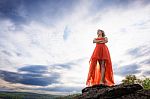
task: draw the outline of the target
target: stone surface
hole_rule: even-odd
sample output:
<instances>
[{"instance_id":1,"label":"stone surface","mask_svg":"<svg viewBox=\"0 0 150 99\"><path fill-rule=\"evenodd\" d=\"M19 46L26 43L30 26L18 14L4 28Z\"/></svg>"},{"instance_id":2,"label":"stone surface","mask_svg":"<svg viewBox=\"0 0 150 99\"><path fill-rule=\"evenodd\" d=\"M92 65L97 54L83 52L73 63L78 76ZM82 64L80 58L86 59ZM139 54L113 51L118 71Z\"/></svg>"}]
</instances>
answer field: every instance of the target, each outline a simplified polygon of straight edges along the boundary
<instances>
[{"instance_id":1,"label":"stone surface","mask_svg":"<svg viewBox=\"0 0 150 99\"><path fill-rule=\"evenodd\" d=\"M150 90L144 90L142 86L138 84L124 85L122 84L109 87L111 86L109 86L98 84L100 85L95 85L82 89L82 93L79 97L78 95L78 99L150 99Z\"/></svg>"}]
</instances>

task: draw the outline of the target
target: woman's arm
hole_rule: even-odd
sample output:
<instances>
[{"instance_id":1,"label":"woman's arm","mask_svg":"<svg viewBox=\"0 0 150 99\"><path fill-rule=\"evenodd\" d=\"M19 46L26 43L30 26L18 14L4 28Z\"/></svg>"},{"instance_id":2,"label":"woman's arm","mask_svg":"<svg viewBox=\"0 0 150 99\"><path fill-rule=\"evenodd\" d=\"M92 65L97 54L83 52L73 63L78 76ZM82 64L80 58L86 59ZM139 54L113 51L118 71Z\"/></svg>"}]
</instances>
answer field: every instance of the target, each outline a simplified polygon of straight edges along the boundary
<instances>
[{"instance_id":1,"label":"woman's arm","mask_svg":"<svg viewBox=\"0 0 150 99\"><path fill-rule=\"evenodd\" d=\"M96 40L96 38L94 38L93 43L107 43L108 42L108 38L106 36L104 40Z\"/></svg>"},{"instance_id":2,"label":"woman's arm","mask_svg":"<svg viewBox=\"0 0 150 99\"><path fill-rule=\"evenodd\" d=\"M99 42L100 43L107 43L108 42L108 38L106 36L105 39Z\"/></svg>"},{"instance_id":3,"label":"woman's arm","mask_svg":"<svg viewBox=\"0 0 150 99\"><path fill-rule=\"evenodd\" d=\"M94 38L93 43L99 43L103 41L104 40L96 40L96 38Z\"/></svg>"}]
</instances>

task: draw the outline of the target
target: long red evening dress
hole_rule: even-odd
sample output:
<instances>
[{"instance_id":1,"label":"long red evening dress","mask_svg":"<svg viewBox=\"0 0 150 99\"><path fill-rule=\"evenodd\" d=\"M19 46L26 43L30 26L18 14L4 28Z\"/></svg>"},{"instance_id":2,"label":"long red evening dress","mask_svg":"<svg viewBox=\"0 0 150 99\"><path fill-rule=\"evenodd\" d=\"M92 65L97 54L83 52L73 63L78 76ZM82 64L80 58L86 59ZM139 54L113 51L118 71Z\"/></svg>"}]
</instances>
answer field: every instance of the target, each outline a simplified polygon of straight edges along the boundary
<instances>
[{"instance_id":1,"label":"long red evening dress","mask_svg":"<svg viewBox=\"0 0 150 99\"><path fill-rule=\"evenodd\" d=\"M91 86L93 85L100 84L101 72L100 70L102 69L100 68L98 60L104 59L105 61L105 68L106 66L105 71L105 80L104 84L108 86L110 86L114 85L114 80L113 75L112 64L110 54L108 48L105 44L106 43L99 43L101 44L96 43L96 46L90 59L89 64L90 66L86 83L87 86ZM106 39L104 38L96 38L99 39Z\"/></svg>"}]
</instances>

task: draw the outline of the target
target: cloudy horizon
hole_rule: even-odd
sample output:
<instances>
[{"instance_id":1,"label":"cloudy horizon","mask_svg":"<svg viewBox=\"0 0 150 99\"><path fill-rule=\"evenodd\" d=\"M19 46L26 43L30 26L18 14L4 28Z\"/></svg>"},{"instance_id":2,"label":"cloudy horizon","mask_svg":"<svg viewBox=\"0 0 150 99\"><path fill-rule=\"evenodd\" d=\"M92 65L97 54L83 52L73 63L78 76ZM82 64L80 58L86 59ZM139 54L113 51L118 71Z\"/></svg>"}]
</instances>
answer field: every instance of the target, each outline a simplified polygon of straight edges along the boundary
<instances>
[{"instance_id":1,"label":"cloudy horizon","mask_svg":"<svg viewBox=\"0 0 150 99\"><path fill-rule=\"evenodd\" d=\"M31 0L1 0L0 3L0 74L0 90L26 91L35 92L41 92L55 94L53 93L64 94L81 92L82 87L83 88L87 86L85 85L89 68L89 60L92 54L95 47L95 44L92 43L93 38L97 37L96 33L97 29L101 29L105 31L105 33L108 38L108 43L106 43L109 49L111 57L114 74L114 78L115 84L119 84L124 77L129 74L133 74L139 77L145 76L150 77L150 33L150 1L148 0Z\"/></svg>"}]
</instances>

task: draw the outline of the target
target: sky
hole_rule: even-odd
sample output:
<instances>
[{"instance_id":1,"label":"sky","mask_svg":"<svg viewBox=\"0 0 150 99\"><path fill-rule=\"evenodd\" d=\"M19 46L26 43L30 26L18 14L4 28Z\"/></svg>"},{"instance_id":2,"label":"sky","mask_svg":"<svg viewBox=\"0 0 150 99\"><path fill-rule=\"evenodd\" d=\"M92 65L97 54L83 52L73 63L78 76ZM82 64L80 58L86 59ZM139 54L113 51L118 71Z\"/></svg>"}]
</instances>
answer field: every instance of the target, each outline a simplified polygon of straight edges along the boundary
<instances>
[{"instance_id":1,"label":"sky","mask_svg":"<svg viewBox=\"0 0 150 99\"><path fill-rule=\"evenodd\" d=\"M93 38L97 37L97 29L101 29L104 30L108 40L107 46L109 50L112 62L115 84L120 84L122 79L124 79L126 75L133 74L140 78L145 76L150 78L150 7L150 0L0 0L0 83L0 90L5 91L21 91L65 95L75 93L81 93L81 90L86 87L87 76L89 69L89 60L95 47L93 43Z\"/></svg>"}]
</instances>

